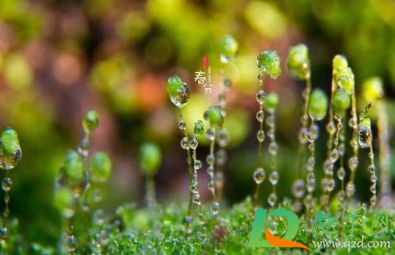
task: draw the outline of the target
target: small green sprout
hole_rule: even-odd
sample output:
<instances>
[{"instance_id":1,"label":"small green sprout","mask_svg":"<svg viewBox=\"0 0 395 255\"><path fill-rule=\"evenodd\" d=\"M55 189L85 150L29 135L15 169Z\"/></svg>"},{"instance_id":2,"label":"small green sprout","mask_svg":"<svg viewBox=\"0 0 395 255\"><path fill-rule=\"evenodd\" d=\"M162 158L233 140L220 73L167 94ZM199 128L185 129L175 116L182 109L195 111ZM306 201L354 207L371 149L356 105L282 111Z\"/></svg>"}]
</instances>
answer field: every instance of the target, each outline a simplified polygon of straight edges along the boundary
<instances>
[{"instance_id":1,"label":"small green sprout","mask_svg":"<svg viewBox=\"0 0 395 255\"><path fill-rule=\"evenodd\" d=\"M0 138L0 153L1 161L0 168L1 168L8 171L9 170L13 169L16 165L21 159L22 155L22 151L19 142L19 140L17 132L13 129L9 127L8 127L2 131Z\"/></svg>"},{"instance_id":2,"label":"small green sprout","mask_svg":"<svg viewBox=\"0 0 395 255\"><path fill-rule=\"evenodd\" d=\"M278 105L279 99L278 94L274 92L270 92L272 93L267 94L265 101L265 107L268 112L274 113L274 112Z\"/></svg>"},{"instance_id":3,"label":"small green sprout","mask_svg":"<svg viewBox=\"0 0 395 255\"><path fill-rule=\"evenodd\" d=\"M73 181L81 181L83 178L84 174L84 170L82 158L80 154L73 150L69 150L66 154L64 162L64 168L66 176L72 180Z\"/></svg>"},{"instance_id":4,"label":"small green sprout","mask_svg":"<svg viewBox=\"0 0 395 255\"><path fill-rule=\"evenodd\" d=\"M88 111L83 121L83 126L85 133L89 134L95 130L98 127L99 123L99 119L98 115L96 111Z\"/></svg>"},{"instance_id":5,"label":"small green sprout","mask_svg":"<svg viewBox=\"0 0 395 255\"><path fill-rule=\"evenodd\" d=\"M107 181L111 174L111 170L112 166L110 158L106 153L102 152L96 152L93 156L91 162L92 176L92 180L95 182L103 183Z\"/></svg>"},{"instance_id":6,"label":"small green sprout","mask_svg":"<svg viewBox=\"0 0 395 255\"><path fill-rule=\"evenodd\" d=\"M190 97L190 91L187 85L183 82L179 76L175 75L171 77L170 77L167 82L166 89L173 104L180 108L184 107L188 102Z\"/></svg>"},{"instance_id":7,"label":"small green sprout","mask_svg":"<svg viewBox=\"0 0 395 255\"><path fill-rule=\"evenodd\" d=\"M351 101L350 95L343 90L342 89L338 89L340 90L337 90L332 101L335 113L336 114L342 116L344 115L346 110L350 107Z\"/></svg>"},{"instance_id":8,"label":"small green sprout","mask_svg":"<svg viewBox=\"0 0 395 255\"><path fill-rule=\"evenodd\" d=\"M308 49L305 44L300 44L290 48L289 54L287 60L287 68L291 76L296 79L301 80L306 80L310 78L310 61L309 56Z\"/></svg>"},{"instance_id":9,"label":"small green sprout","mask_svg":"<svg viewBox=\"0 0 395 255\"><path fill-rule=\"evenodd\" d=\"M195 123L194 129L194 133L196 136L200 136L204 134L204 125L203 121L199 120Z\"/></svg>"},{"instance_id":10,"label":"small green sprout","mask_svg":"<svg viewBox=\"0 0 395 255\"><path fill-rule=\"evenodd\" d=\"M373 102L377 100L377 99L381 99L384 95L383 83L382 82L381 78L377 77L372 77L364 82L362 86L363 95L366 101L369 102Z\"/></svg>"},{"instance_id":11,"label":"small green sprout","mask_svg":"<svg viewBox=\"0 0 395 255\"><path fill-rule=\"evenodd\" d=\"M139 161L139 165L142 171L146 174L150 176L155 175L158 170L162 160L161 150L160 149L156 144L152 143L144 143L140 149Z\"/></svg>"},{"instance_id":12,"label":"small green sprout","mask_svg":"<svg viewBox=\"0 0 395 255\"><path fill-rule=\"evenodd\" d=\"M309 107L309 114L312 119L316 121L322 120L326 115L328 106L328 99L325 93L325 92L320 89L314 89L311 94L310 96Z\"/></svg>"},{"instance_id":13,"label":"small green sprout","mask_svg":"<svg viewBox=\"0 0 395 255\"><path fill-rule=\"evenodd\" d=\"M221 114L221 109L217 106L210 106L209 109L204 112L204 118L209 122L211 126L215 127L219 127L222 123L224 119L222 113Z\"/></svg>"},{"instance_id":14,"label":"small green sprout","mask_svg":"<svg viewBox=\"0 0 395 255\"><path fill-rule=\"evenodd\" d=\"M339 55L336 55L333 59L333 69L339 69L348 67L348 62L345 56L343 55L337 54Z\"/></svg>"},{"instance_id":15,"label":"small green sprout","mask_svg":"<svg viewBox=\"0 0 395 255\"><path fill-rule=\"evenodd\" d=\"M232 36L228 35L221 39L221 62L224 63L228 63L235 58L238 52L238 44L237 42Z\"/></svg>"},{"instance_id":16,"label":"small green sprout","mask_svg":"<svg viewBox=\"0 0 395 255\"><path fill-rule=\"evenodd\" d=\"M272 79L276 79L282 73L281 66L281 60L279 55L277 51L273 50L267 50L258 55L257 60L257 65L260 70L265 73L269 75Z\"/></svg>"},{"instance_id":17,"label":"small green sprout","mask_svg":"<svg viewBox=\"0 0 395 255\"><path fill-rule=\"evenodd\" d=\"M53 202L55 207L64 214L69 211L72 211L72 206L74 199L74 195L73 191L65 187L62 187L56 190L55 191L54 198Z\"/></svg>"}]
</instances>

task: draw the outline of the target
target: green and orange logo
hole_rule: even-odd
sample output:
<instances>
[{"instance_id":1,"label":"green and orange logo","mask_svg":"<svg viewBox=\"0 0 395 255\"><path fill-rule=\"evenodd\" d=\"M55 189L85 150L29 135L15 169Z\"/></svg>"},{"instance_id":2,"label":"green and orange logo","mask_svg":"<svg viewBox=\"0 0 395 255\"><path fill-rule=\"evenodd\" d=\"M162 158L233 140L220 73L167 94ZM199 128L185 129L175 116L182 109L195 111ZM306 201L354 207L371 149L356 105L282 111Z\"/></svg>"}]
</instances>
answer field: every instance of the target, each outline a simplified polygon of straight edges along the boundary
<instances>
[{"instance_id":1,"label":"green and orange logo","mask_svg":"<svg viewBox=\"0 0 395 255\"><path fill-rule=\"evenodd\" d=\"M281 238L273 235L264 227L267 211L266 209L256 209L255 216L252 228L248 245L250 247L291 247L302 248L310 250L307 246L298 242L292 241L292 240L297 234L299 227L299 220L296 214L291 211L284 209L277 209L267 215L270 216L281 216L287 218L288 226L286 234ZM263 228L265 231L266 240L261 239Z\"/></svg>"}]
</instances>

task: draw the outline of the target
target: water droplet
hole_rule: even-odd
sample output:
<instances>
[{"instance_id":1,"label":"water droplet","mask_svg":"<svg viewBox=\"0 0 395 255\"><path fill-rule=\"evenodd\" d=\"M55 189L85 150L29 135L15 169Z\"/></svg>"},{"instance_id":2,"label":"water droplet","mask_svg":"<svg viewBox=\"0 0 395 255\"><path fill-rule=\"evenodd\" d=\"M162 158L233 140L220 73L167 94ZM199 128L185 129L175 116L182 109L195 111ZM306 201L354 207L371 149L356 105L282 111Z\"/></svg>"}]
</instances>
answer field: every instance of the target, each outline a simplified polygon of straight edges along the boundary
<instances>
[{"instance_id":1,"label":"water droplet","mask_svg":"<svg viewBox=\"0 0 395 255\"><path fill-rule=\"evenodd\" d=\"M279 179L279 175L278 171L274 171L270 174L269 179L270 183L275 186L276 185L278 184Z\"/></svg>"},{"instance_id":2,"label":"water droplet","mask_svg":"<svg viewBox=\"0 0 395 255\"><path fill-rule=\"evenodd\" d=\"M305 128L301 128L298 135L299 142L302 144L306 144L308 140L308 136L309 134L307 129Z\"/></svg>"},{"instance_id":3,"label":"water droplet","mask_svg":"<svg viewBox=\"0 0 395 255\"><path fill-rule=\"evenodd\" d=\"M206 136L209 141L214 141L215 139L215 129L213 128L209 128L206 132Z\"/></svg>"},{"instance_id":4,"label":"water droplet","mask_svg":"<svg viewBox=\"0 0 395 255\"><path fill-rule=\"evenodd\" d=\"M363 123L362 122L359 126L359 146L362 148L368 148L371 146L372 142L372 132L370 126L368 126Z\"/></svg>"},{"instance_id":5,"label":"water droplet","mask_svg":"<svg viewBox=\"0 0 395 255\"><path fill-rule=\"evenodd\" d=\"M331 163L335 163L338 159L339 157L339 153L337 149L333 149L330 155L330 160L333 162Z\"/></svg>"},{"instance_id":6,"label":"water droplet","mask_svg":"<svg viewBox=\"0 0 395 255\"><path fill-rule=\"evenodd\" d=\"M346 173L344 168L342 167L340 167L337 172L337 177L338 175L339 180L343 181L345 177L345 175Z\"/></svg>"},{"instance_id":7,"label":"water droplet","mask_svg":"<svg viewBox=\"0 0 395 255\"><path fill-rule=\"evenodd\" d=\"M216 159L217 165L221 166L225 165L227 159L227 155L226 150L222 149L221 149L216 152Z\"/></svg>"},{"instance_id":8,"label":"water droplet","mask_svg":"<svg viewBox=\"0 0 395 255\"><path fill-rule=\"evenodd\" d=\"M358 118L350 118L349 121L349 123L348 123L351 128L356 129L358 124L357 119Z\"/></svg>"},{"instance_id":9,"label":"water droplet","mask_svg":"<svg viewBox=\"0 0 395 255\"><path fill-rule=\"evenodd\" d=\"M100 225L104 224L105 220L105 214L103 210L100 209L96 210L93 214L93 218L92 216L93 222L94 224L99 226Z\"/></svg>"},{"instance_id":10,"label":"water droplet","mask_svg":"<svg viewBox=\"0 0 395 255\"><path fill-rule=\"evenodd\" d=\"M194 150L198 147L198 141L194 138L192 138L189 142L189 147Z\"/></svg>"},{"instance_id":11,"label":"water droplet","mask_svg":"<svg viewBox=\"0 0 395 255\"><path fill-rule=\"evenodd\" d=\"M213 166L209 166L207 169L207 173L210 175L214 174L214 167Z\"/></svg>"},{"instance_id":12,"label":"water droplet","mask_svg":"<svg viewBox=\"0 0 395 255\"><path fill-rule=\"evenodd\" d=\"M199 213L198 217L198 221L200 225L206 224L205 223L205 217L203 213Z\"/></svg>"},{"instance_id":13,"label":"water droplet","mask_svg":"<svg viewBox=\"0 0 395 255\"><path fill-rule=\"evenodd\" d=\"M256 118L259 123L260 121L260 123L264 121L264 119L265 115L263 110L259 110L256 114Z\"/></svg>"},{"instance_id":14,"label":"water droplet","mask_svg":"<svg viewBox=\"0 0 395 255\"><path fill-rule=\"evenodd\" d=\"M376 194L376 185L374 184L372 185L371 185L369 189L372 194Z\"/></svg>"},{"instance_id":15,"label":"water droplet","mask_svg":"<svg viewBox=\"0 0 395 255\"><path fill-rule=\"evenodd\" d=\"M190 224L192 221L192 216L187 216L184 218L184 222Z\"/></svg>"},{"instance_id":16,"label":"water droplet","mask_svg":"<svg viewBox=\"0 0 395 255\"><path fill-rule=\"evenodd\" d=\"M263 105L265 101L266 94L263 90L259 90L256 95L256 98L257 102L261 105Z\"/></svg>"},{"instance_id":17,"label":"water droplet","mask_svg":"<svg viewBox=\"0 0 395 255\"><path fill-rule=\"evenodd\" d=\"M181 131L187 130L186 129L186 122L184 120L180 120L178 123L178 126Z\"/></svg>"},{"instance_id":18,"label":"water droplet","mask_svg":"<svg viewBox=\"0 0 395 255\"><path fill-rule=\"evenodd\" d=\"M180 108L181 108L187 104L189 100L190 96L190 91L188 87L184 82L183 85L180 87L175 91L171 93L169 93L170 99L174 105L175 105Z\"/></svg>"},{"instance_id":19,"label":"water droplet","mask_svg":"<svg viewBox=\"0 0 395 255\"><path fill-rule=\"evenodd\" d=\"M333 190L335 186L335 183L333 179L331 178L327 180L326 189L327 192L329 192Z\"/></svg>"},{"instance_id":20,"label":"water droplet","mask_svg":"<svg viewBox=\"0 0 395 255\"><path fill-rule=\"evenodd\" d=\"M368 169L369 173L374 174L375 172L375 166L372 164L368 166Z\"/></svg>"},{"instance_id":21,"label":"water droplet","mask_svg":"<svg viewBox=\"0 0 395 255\"><path fill-rule=\"evenodd\" d=\"M211 210L213 215L217 215L219 211L219 203L217 202L213 202L211 205Z\"/></svg>"},{"instance_id":22,"label":"water droplet","mask_svg":"<svg viewBox=\"0 0 395 255\"><path fill-rule=\"evenodd\" d=\"M328 123L326 127L327 132L331 135L334 135L336 131L336 127L333 121L332 121Z\"/></svg>"},{"instance_id":23,"label":"water droplet","mask_svg":"<svg viewBox=\"0 0 395 255\"><path fill-rule=\"evenodd\" d=\"M192 200L194 204L198 205L199 206L201 205L200 196L200 194L199 193L195 193L194 195L193 193L193 200Z\"/></svg>"},{"instance_id":24,"label":"water droplet","mask_svg":"<svg viewBox=\"0 0 395 255\"><path fill-rule=\"evenodd\" d=\"M277 195L275 193L271 193L268 198L268 201L269 205L273 207L277 201Z\"/></svg>"},{"instance_id":25,"label":"water droplet","mask_svg":"<svg viewBox=\"0 0 395 255\"><path fill-rule=\"evenodd\" d=\"M202 167L202 162L201 161L196 159L194 162L194 169L197 170L201 169Z\"/></svg>"},{"instance_id":26,"label":"water droplet","mask_svg":"<svg viewBox=\"0 0 395 255\"><path fill-rule=\"evenodd\" d=\"M265 138L265 134L263 130L259 130L257 133L257 139L259 142L263 142Z\"/></svg>"},{"instance_id":27,"label":"water droplet","mask_svg":"<svg viewBox=\"0 0 395 255\"><path fill-rule=\"evenodd\" d=\"M309 157L307 161L307 170L310 172L314 171L315 162L315 158L313 157Z\"/></svg>"},{"instance_id":28,"label":"water droplet","mask_svg":"<svg viewBox=\"0 0 395 255\"><path fill-rule=\"evenodd\" d=\"M334 165L330 159L329 159L325 160L325 161L323 165L324 171L326 175L330 175L332 174Z\"/></svg>"},{"instance_id":29,"label":"water droplet","mask_svg":"<svg viewBox=\"0 0 395 255\"><path fill-rule=\"evenodd\" d=\"M180 144L182 149L188 150L189 148L189 139L187 137L183 137L181 140Z\"/></svg>"},{"instance_id":30,"label":"water droplet","mask_svg":"<svg viewBox=\"0 0 395 255\"><path fill-rule=\"evenodd\" d=\"M88 139L87 137L83 139L82 139L79 144L77 150L79 154L85 157L88 156L90 144Z\"/></svg>"},{"instance_id":31,"label":"water droplet","mask_svg":"<svg viewBox=\"0 0 395 255\"><path fill-rule=\"evenodd\" d=\"M8 230L7 227L2 227L4 228L0 228L0 238L4 239L5 238L6 238L8 234Z\"/></svg>"},{"instance_id":32,"label":"water droplet","mask_svg":"<svg viewBox=\"0 0 395 255\"><path fill-rule=\"evenodd\" d=\"M13 183L11 179L12 178L7 178L9 177L5 178L4 179L2 183L2 189L7 192L10 191L13 185Z\"/></svg>"},{"instance_id":33,"label":"water droplet","mask_svg":"<svg viewBox=\"0 0 395 255\"><path fill-rule=\"evenodd\" d=\"M228 145L229 141L229 137L228 132L224 129L220 130L220 131L218 135L218 143L220 147L226 147Z\"/></svg>"},{"instance_id":34,"label":"water droplet","mask_svg":"<svg viewBox=\"0 0 395 255\"><path fill-rule=\"evenodd\" d=\"M78 241L74 235L68 235L67 237L66 244L66 248L67 252L71 252L69 253L75 252L78 247Z\"/></svg>"},{"instance_id":35,"label":"water droplet","mask_svg":"<svg viewBox=\"0 0 395 255\"><path fill-rule=\"evenodd\" d=\"M346 187L347 196L350 197L352 197L354 195L355 191L355 187L354 183L349 182Z\"/></svg>"},{"instance_id":36,"label":"water droplet","mask_svg":"<svg viewBox=\"0 0 395 255\"><path fill-rule=\"evenodd\" d=\"M269 145L268 150L269 154L273 156L277 155L278 153L279 147L277 143L275 142L271 142Z\"/></svg>"},{"instance_id":37,"label":"water droplet","mask_svg":"<svg viewBox=\"0 0 395 255\"><path fill-rule=\"evenodd\" d=\"M299 179L300 180L295 180L295 182L293 184L292 191L294 196L298 198L302 198L304 196L305 192L305 185L304 181Z\"/></svg>"},{"instance_id":38,"label":"water droplet","mask_svg":"<svg viewBox=\"0 0 395 255\"><path fill-rule=\"evenodd\" d=\"M206 157L206 160L207 164L212 165L216 164L215 163L215 159L214 155L210 154Z\"/></svg>"},{"instance_id":39,"label":"water droplet","mask_svg":"<svg viewBox=\"0 0 395 255\"><path fill-rule=\"evenodd\" d=\"M261 184L264 180L266 176L265 172L263 168L257 168L253 175L254 180L257 185Z\"/></svg>"},{"instance_id":40,"label":"water droplet","mask_svg":"<svg viewBox=\"0 0 395 255\"><path fill-rule=\"evenodd\" d=\"M373 183L377 182L377 176L375 175L371 175L370 179L372 183L373 181Z\"/></svg>"}]
</instances>

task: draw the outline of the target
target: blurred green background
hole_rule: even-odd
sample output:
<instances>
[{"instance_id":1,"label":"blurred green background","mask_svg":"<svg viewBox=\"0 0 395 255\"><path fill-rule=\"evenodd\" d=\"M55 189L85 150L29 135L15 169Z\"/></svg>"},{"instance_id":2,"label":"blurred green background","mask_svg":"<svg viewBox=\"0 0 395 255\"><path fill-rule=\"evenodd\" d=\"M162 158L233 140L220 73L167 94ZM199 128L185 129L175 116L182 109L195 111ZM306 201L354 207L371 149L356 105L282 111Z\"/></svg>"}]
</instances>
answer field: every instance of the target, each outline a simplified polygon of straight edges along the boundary
<instances>
[{"instance_id":1,"label":"blurred green background","mask_svg":"<svg viewBox=\"0 0 395 255\"><path fill-rule=\"evenodd\" d=\"M19 218L21 231L27 240L52 245L58 240L59 214L52 205L54 179L67 149L74 148L82 137L81 121L86 111L96 109L100 116L100 126L92 137L92 151L107 151L111 156L114 168L104 206L110 211L123 202L134 201L143 205L144 183L135 163L139 146L146 141L153 141L161 145L164 161L156 179L159 201L186 201L188 195L185 153L180 149L175 110L168 98L164 87L168 76L177 73L193 88L192 99L184 110L189 125L200 118L208 105L216 103L220 87L219 79L221 70L236 83L229 95L227 123L231 137L230 158L226 168L226 197L229 204L242 200L253 191L252 173L255 167L257 146L255 113L258 107L254 98L257 88L256 55L264 49L276 49L285 61L289 46L303 42L309 46L312 65L313 86L329 91L331 76L331 60L336 53L346 54L356 76L357 90L364 79L377 75L384 79L390 114L395 110L393 99L395 84L395 2L390 0L351 0L347 1L293 0L262 1L236 0L189 1L185 0L151 0L147 1L125 0L42 0L1 0L0 6L0 127L12 126L19 132L23 153L22 162L10 173L15 183L11 195L11 215ZM303 85L292 81L284 69L280 79L267 81L266 90L279 92L280 98L277 127L280 146L279 164L280 180L278 191L281 198L291 195L290 187L297 170L297 134ZM226 34L232 34L239 42L240 50L236 61L225 67L219 62L219 41ZM212 69L213 89L212 94L205 94L202 87L193 80L195 72L202 69L202 59L207 54ZM369 182L367 169L359 167L357 177L357 196L361 199L367 198L364 189L358 189ZM321 163L325 152L325 133L318 143L318 158ZM201 171L200 182L203 199L209 195L205 187L207 180L205 171ZM204 147L198 153L199 158L204 159L208 149ZM264 187L262 201L267 199L268 187ZM395 126L395 119L390 118L391 126ZM317 172L322 172L319 163Z\"/></svg>"}]
</instances>

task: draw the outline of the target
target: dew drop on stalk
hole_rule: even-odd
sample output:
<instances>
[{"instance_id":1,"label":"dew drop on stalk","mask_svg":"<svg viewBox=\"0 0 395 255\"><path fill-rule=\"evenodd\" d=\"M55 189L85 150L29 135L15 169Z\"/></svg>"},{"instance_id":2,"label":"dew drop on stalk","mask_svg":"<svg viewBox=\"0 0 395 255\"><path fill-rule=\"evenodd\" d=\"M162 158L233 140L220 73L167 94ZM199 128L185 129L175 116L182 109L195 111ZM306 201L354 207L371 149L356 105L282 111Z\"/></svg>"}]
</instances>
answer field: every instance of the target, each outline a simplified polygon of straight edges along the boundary
<instances>
[{"instance_id":1,"label":"dew drop on stalk","mask_svg":"<svg viewBox=\"0 0 395 255\"><path fill-rule=\"evenodd\" d=\"M264 116L265 118L264 112L263 110L259 110L256 114L256 118L258 121L258 122L262 123L264 120Z\"/></svg>"},{"instance_id":2,"label":"dew drop on stalk","mask_svg":"<svg viewBox=\"0 0 395 255\"><path fill-rule=\"evenodd\" d=\"M214 141L215 137L215 129L213 128L209 128L206 132L206 136L209 141Z\"/></svg>"},{"instance_id":3,"label":"dew drop on stalk","mask_svg":"<svg viewBox=\"0 0 395 255\"><path fill-rule=\"evenodd\" d=\"M333 121L329 122L326 126L326 128L327 132L331 135L334 135L336 131L336 127Z\"/></svg>"},{"instance_id":4,"label":"dew drop on stalk","mask_svg":"<svg viewBox=\"0 0 395 255\"><path fill-rule=\"evenodd\" d=\"M192 200L193 198L193 203L199 206L200 204L201 206L200 195L199 193L195 193L194 195L193 193L193 197Z\"/></svg>"},{"instance_id":5,"label":"dew drop on stalk","mask_svg":"<svg viewBox=\"0 0 395 255\"><path fill-rule=\"evenodd\" d=\"M186 122L184 120L180 120L178 123L178 126L181 131L187 130L186 129Z\"/></svg>"},{"instance_id":6,"label":"dew drop on stalk","mask_svg":"<svg viewBox=\"0 0 395 255\"><path fill-rule=\"evenodd\" d=\"M205 224L205 217L203 213L199 213L198 218L198 223L201 225Z\"/></svg>"},{"instance_id":7,"label":"dew drop on stalk","mask_svg":"<svg viewBox=\"0 0 395 255\"><path fill-rule=\"evenodd\" d=\"M189 139L187 137L183 137L181 140L180 144L182 149L188 150L190 145L189 143Z\"/></svg>"},{"instance_id":8,"label":"dew drop on stalk","mask_svg":"<svg viewBox=\"0 0 395 255\"><path fill-rule=\"evenodd\" d=\"M196 149L198 145L198 141L194 138L190 139L189 143L189 147L193 150L194 150Z\"/></svg>"},{"instance_id":9,"label":"dew drop on stalk","mask_svg":"<svg viewBox=\"0 0 395 255\"><path fill-rule=\"evenodd\" d=\"M220 147L226 147L228 145L229 141L229 137L228 132L224 129L222 129L218 134L218 143Z\"/></svg>"},{"instance_id":10,"label":"dew drop on stalk","mask_svg":"<svg viewBox=\"0 0 395 255\"><path fill-rule=\"evenodd\" d=\"M66 251L70 253L71 253L75 252L78 247L78 241L74 235L69 235L67 236L66 245Z\"/></svg>"},{"instance_id":11,"label":"dew drop on stalk","mask_svg":"<svg viewBox=\"0 0 395 255\"><path fill-rule=\"evenodd\" d=\"M304 196L305 192L305 184L303 180L296 180L293 185L292 190L294 196L298 198L302 198Z\"/></svg>"},{"instance_id":12,"label":"dew drop on stalk","mask_svg":"<svg viewBox=\"0 0 395 255\"><path fill-rule=\"evenodd\" d=\"M222 63L228 63L233 60L236 56L238 52L238 44L237 42L232 36L228 35L224 37L223 37L221 41L221 45L220 52L221 52L220 59Z\"/></svg>"},{"instance_id":13,"label":"dew drop on stalk","mask_svg":"<svg viewBox=\"0 0 395 255\"><path fill-rule=\"evenodd\" d=\"M264 180L266 176L265 172L263 168L257 168L253 175L254 180L257 185L261 184Z\"/></svg>"},{"instance_id":14,"label":"dew drop on stalk","mask_svg":"<svg viewBox=\"0 0 395 255\"><path fill-rule=\"evenodd\" d=\"M278 184L279 179L279 175L278 171L274 171L270 174L269 179L270 183L275 186L276 185Z\"/></svg>"},{"instance_id":15,"label":"dew drop on stalk","mask_svg":"<svg viewBox=\"0 0 395 255\"><path fill-rule=\"evenodd\" d=\"M202 167L202 162L199 160L195 160L194 163L194 169L197 170L201 169Z\"/></svg>"},{"instance_id":16,"label":"dew drop on stalk","mask_svg":"<svg viewBox=\"0 0 395 255\"><path fill-rule=\"evenodd\" d=\"M273 156L278 154L279 147L277 143L275 142L271 142L273 143L270 143L268 148L269 154Z\"/></svg>"},{"instance_id":17,"label":"dew drop on stalk","mask_svg":"<svg viewBox=\"0 0 395 255\"><path fill-rule=\"evenodd\" d=\"M211 211L213 215L217 215L219 211L219 203L217 202L212 202L211 207Z\"/></svg>"},{"instance_id":18,"label":"dew drop on stalk","mask_svg":"<svg viewBox=\"0 0 395 255\"><path fill-rule=\"evenodd\" d=\"M259 142L263 142L265 138L265 134L263 130L259 130L257 133L257 139Z\"/></svg>"},{"instance_id":19,"label":"dew drop on stalk","mask_svg":"<svg viewBox=\"0 0 395 255\"><path fill-rule=\"evenodd\" d=\"M333 149L330 155L330 159L332 162L333 163L337 161L339 157L339 153L337 149Z\"/></svg>"},{"instance_id":20,"label":"dew drop on stalk","mask_svg":"<svg viewBox=\"0 0 395 255\"><path fill-rule=\"evenodd\" d=\"M277 195L275 193L271 193L269 196L268 201L269 205L273 207L275 205L277 201Z\"/></svg>"},{"instance_id":21,"label":"dew drop on stalk","mask_svg":"<svg viewBox=\"0 0 395 255\"><path fill-rule=\"evenodd\" d=\"M13 185L13 183L11 179L12 178L7 177L5 178L4 179L2 183L2 189L6 192L10 191Z\"/></svg>"},{"instance_id":22,"label":"dew drop on stalk","mask_svg":"<svg viewBox=\"0 0 395 255\"><path fill-rule=\"evenodd\" d=\"M345 169L342 167L340 167L337 172L337 177L338 175L339 180L343 181L345 177Z\"/></svg>"},{"instance_id":23,"label":"dew drop on stalk","mask_svg":"<svg viewBox=\"0 0 395 255\"><path fill-rule=\"evenodd\" d=\"M221 149L216 152L216 158L215 156L217 164L223 166L225 163L227 159L227 155L226 150L222 149Z\"/></svg>"},{"instance_id":24,"label":"dew drop on stalk","mask_svg":"<svg viewBox=\"0 0 395 255\"><path fill-rule=\"evenodd\" d=\"M257 102L261 105L263 105L265 101L266 94L263 90L259 90L256 95L256 98Z\"/></svg>"},{"instance_id":25,"label":"dew drop on stalk","mask_svg":"<svg viewBox=\"0 0 395 255\"><path fill-rule=\"evenodd\" d=\"M371 146L372 140L372 132L370 127L370 120L368 121L364 121L360 123L358 128L359 136L359 146L362 148L368 148ZM367 120L369 119L364 119ZM367 124L368 122L369 124Z\"/></svg>"}]
</instances>

